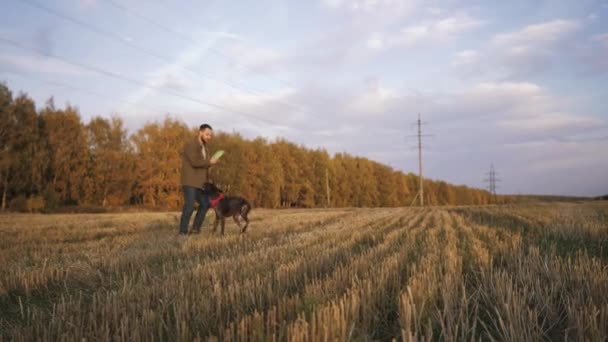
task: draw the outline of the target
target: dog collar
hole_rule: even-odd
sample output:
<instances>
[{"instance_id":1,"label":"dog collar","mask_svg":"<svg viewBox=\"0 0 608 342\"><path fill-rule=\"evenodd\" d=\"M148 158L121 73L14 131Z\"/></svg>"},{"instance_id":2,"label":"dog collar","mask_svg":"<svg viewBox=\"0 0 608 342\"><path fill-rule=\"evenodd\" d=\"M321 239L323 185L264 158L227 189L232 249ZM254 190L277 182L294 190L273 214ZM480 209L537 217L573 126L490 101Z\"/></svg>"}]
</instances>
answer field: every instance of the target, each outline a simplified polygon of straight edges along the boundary
<instances>
[{"instance_id":1,"label":"dog collar","mask_svg":"<svg viewBox=\"0 0 608 342\"><path fill-rule=\"evenodd\" d=\"M220 194L217 198L211 200L210 203L211 207L214 208L216 207L221 200L225 197L224 194Z\"/></svg>"}]
</instances>

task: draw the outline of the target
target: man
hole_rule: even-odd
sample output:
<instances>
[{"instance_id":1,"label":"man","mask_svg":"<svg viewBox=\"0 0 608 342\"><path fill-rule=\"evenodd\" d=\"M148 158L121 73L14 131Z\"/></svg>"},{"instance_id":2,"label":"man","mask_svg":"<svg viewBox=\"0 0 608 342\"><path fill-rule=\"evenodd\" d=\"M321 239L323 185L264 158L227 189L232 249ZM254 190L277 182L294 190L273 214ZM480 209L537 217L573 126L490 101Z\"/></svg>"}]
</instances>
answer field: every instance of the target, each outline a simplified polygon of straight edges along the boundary
<instances>
[{"instance_id":1,"label":"man","mask_svg":"<svg viewBox=\"0 0 608 342\"><path fill-rule=\"evenodd\" d=\"M192 214L194 210L195 201L199 203L198 209L193 223L191 233L199 233L205 218L206 213L209 207L209 199L207 195L202 193L201 188L203 184L209 180L209 168L218 162L210 158L207 145L211 140L213 136L213 130L211 126L207 124L202 124L199 129L199 134L194 138L185 144L182 153L181 183L184 197L184 204L180 221L179 234L186 235L188 232L188 225Z\"/></svg>"}]
</instances>

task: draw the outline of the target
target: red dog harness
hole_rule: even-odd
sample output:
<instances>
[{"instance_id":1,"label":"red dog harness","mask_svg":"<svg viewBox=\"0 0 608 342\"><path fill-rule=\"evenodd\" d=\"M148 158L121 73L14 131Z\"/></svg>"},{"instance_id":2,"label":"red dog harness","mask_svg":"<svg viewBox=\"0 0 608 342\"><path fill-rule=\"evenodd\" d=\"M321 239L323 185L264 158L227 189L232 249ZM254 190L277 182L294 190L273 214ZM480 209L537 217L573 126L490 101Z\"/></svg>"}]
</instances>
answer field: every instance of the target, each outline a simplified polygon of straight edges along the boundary
<instances>
[{"instance_id":1,"label":"red dog harness","mask_svg":"<svg viewBox=\"0 0 608 342\"><path fill-rule=\"evenodd\" d=\"M225 197L223 193L216 198L211 200L210 202L210 206L213 208L217 207L218 203Z\"/></svg>"}]
</instances>

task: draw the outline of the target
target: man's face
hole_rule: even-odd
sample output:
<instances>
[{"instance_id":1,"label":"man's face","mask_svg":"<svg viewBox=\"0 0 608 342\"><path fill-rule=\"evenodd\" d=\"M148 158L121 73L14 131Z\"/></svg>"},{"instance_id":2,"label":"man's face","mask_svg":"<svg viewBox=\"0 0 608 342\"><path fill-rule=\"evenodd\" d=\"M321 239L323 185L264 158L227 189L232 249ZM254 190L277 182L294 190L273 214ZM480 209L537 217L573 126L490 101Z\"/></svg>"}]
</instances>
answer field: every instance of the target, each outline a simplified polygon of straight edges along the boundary
<instances>
[{"instance_id":1,"label":"man's face","mask_svg":"<svg viewBox=\"0 0 608 342\"><path fill-rule=\"evenodd\" d=\"M200 136L201 140L205 143L207 143L211 140L213 136L213 132L211 129L207 128L204 128L206 129L200 131Z\"/></svg>"}]
</instances>

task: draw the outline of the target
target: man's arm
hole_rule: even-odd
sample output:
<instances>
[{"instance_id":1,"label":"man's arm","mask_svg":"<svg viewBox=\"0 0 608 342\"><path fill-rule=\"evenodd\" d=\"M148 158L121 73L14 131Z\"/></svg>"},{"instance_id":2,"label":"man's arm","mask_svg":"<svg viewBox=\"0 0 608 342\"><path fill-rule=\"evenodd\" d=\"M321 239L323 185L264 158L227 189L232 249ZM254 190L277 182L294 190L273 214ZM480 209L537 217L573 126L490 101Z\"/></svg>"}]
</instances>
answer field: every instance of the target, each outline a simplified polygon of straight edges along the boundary
<instances>
[{"instance_id":1,"label":"man's arm","mask_svg":"<svg viewBox=\"0 0 608 342\"><path fill-rule=\"evenodd\" d=\"M204 159L199 148L195 144L189 143L184 146L184 153L187 159L192 166L196 168L209 168L213 163L208 160Z\"/></svg>"}]
</instances>

